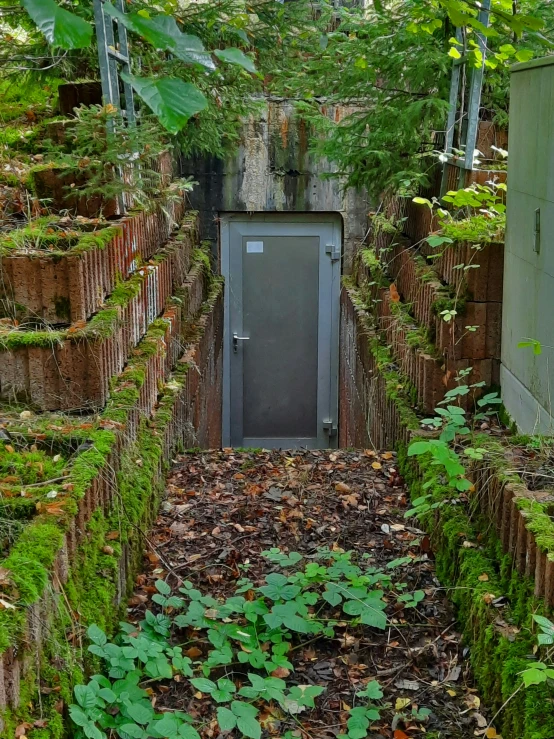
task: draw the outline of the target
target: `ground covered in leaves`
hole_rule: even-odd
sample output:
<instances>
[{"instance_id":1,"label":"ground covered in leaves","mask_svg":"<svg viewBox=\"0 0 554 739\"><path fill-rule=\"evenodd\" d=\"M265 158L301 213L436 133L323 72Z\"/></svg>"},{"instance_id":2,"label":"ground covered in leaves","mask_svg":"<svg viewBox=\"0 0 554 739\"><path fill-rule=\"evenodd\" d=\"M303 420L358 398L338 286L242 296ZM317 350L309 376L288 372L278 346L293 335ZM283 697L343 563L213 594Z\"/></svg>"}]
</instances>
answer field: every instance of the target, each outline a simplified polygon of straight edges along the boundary
<instances>
[{"instance_id":1,"label":"ground covered in leaves","mask_svg":"<svg viewBox=\"0 0 554 739\"><path fill-rule=\"evenodd\" d=\"M289 712L270 702L262 704L258 718L265 736L333 739L341 735L357 736L347 728L351 709L364 701L356 696L377 679L382 692L366 734L374 739L404 739L423 736L434 739L457 739L474 736L497 736L490 728L473 683L446 593L436 578L428 537L403 515L408 508L406 492L392 453L331 451L281 452L223 450L182 455L169 479L166 499L150 538L145 567L129 605L129 620L139 622L147 608L159 613L157 581L164 579L176 590L184 583L221 601L235 595L238 583L246 600L255 600L269 573L290 573L307 566L332 566L344 551L382 587L382 611L375 620L346 618L339 602L329 596L325 614L334 636L293 632L286 660L294 669L278 666L270 674L286 680L287 686L320 686L325 689L315 700L315 709L305 705ZM223 732L216 718L216 703L179 676L169 683L151 683L156 710L180 710L202 719L202 736L219 738ZM253 658L244 644L245 657L209 671L210 680L230 679L238 690L249 683L248 673L261 672L243 661ZM189 626L182 641L184 652L200 670L212 646L201 629ZM261 650L269 650L269 644L259 644Z\"/></svg>"}]
</instances>

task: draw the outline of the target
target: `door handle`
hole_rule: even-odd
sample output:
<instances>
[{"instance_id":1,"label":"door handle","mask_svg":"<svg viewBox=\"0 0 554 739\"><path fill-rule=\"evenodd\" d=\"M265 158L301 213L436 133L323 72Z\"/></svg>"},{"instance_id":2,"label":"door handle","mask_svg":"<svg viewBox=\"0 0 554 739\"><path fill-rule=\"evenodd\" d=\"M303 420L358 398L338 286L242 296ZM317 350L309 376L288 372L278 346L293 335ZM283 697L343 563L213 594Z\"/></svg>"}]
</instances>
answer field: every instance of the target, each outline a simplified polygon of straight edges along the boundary
<instances>
[{"instance_id":1,"label":"door handle","mask_svg":"<svg viewBox=\"0 0 554 739\"><path fill-rule=\"evenodd\" d=\"M246 341L250 339L250 337L242 337L237 335L239 334L235 333L233 335L233 349L234 353L237 353L238 349L238 342L241 341Z\"/></svg>"}]
</instances>

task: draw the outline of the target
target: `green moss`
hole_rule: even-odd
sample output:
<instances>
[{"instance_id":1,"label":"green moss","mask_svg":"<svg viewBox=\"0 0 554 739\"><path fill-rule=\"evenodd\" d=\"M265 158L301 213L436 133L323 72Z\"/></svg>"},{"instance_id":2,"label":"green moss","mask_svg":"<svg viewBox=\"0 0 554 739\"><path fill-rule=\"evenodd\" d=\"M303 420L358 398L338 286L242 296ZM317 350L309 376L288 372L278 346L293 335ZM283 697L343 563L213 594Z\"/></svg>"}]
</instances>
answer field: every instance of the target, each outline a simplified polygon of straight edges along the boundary
<instances>
[{"instance_id":1,"label":"green moss","mask_svg":"<svg viewBox=\"0 0 554 739\"><path fill-rule=\"evenodd\" d=\"M412 499L429 493L433 501L444 503L440 508L427 514L422 523L430 534L436 556L437 574L443 585L452 588L449 595L457 607L459 621L463 628L465 641L471 646L471 662L478 686L493 712L501 708L514 694L521 682L520 675L534 649L532 614L544 612L544 605L533 596L533 582L517 574L513 567L512 558L503 554L501 544L489 521L485 520L479 510L477 501L468 506L452 503L452 490L438 483L424 458L407 458L406 447L399 449L399 466L408 485ZM554 705L547 687L533 687L519 692L506 705L495 721L496 728L507 739L550 739L554 734ZM491 594L496 598L504 596L507 604L499 611L492 603ZM489 579L483 581L484 573Z\"/></svg>"},{"instance_id":2,"label":"green moss","mask_svg":"<svg viewBox=\"0 0 554 739\"><path fill-rule=\"evenodd\" d=\"M0 444L0 484L13 484L12 477L17 477L17 483L22 486L60 477L64 472L66 461L59 455L53 456L43 449L34 449L24 448L20 450L15 449L11 444Z\"/></svg>"},{"instance_id":3,"label":"green moss","mask_svg":"<svg viewBox=\"0 0 554 739\"><path fill-rule=\"evenodd\" d=\"M117 226L106 226L92 232L86 232L70 228L61 223L59 217L50 215L33 220L27 226L10 231L0 236L0 254L9 255L22 250L26 255L44 258L45 253L51 258L56 259L66 255L76 256L95 249L103 249L121 232L121 228Z\"/></svg>"},{"instance_id":4,"label":"green moss","mask_svg":"<svg viewBox=\"0 0 554 739\"><path fill-rule=\"evenodd\" d=\"M348 289L351 300L358 310L358 317L368 339L368 347L372 354L378 370L385 383L386 397L394 403L399 415L402 425L409 430L417 430L420 426L419 420L414 410L417 405L417 390L409 380L398 369L389 350L376 333L364 302L358 289L353 287L351 282L345 278L344 282Z\"/></svg>"},{"instance_id":5,"label":"green moss","mask_svg":"<svg viewBox=\"0 0 554 739\"><path fill-rule=\"evenodd\" d=\"M456 311L458 315L462 316L465 315L467 307L467 297L464 295L455 295L445 288L443 294L432 303L431 308L434 315L439 316L444 311Z\"/></svg>"},{"instance_id":6,"label":"green moss","mask_svg":"<svg viewBox=\"0 0 554 739\"><path fill-rule=\"evenodd\" d=\"M481 245L487 243L503 243L505 232L506 219L505 215L498 215L493 218L483 215L477 214L471 216L471 218L454 221L445 224L441 227L440 234L452 239L455 242L466 242Z\"/></svg>"},{"instance_id":7,"label":"green moss","mask_svg":"<svg viewBox=\"0 0 554 739\"><path fill-rule=\"evenodd\" d=\"M158 319L152 325L125 370L114 383L110 401L96 423L47 415L10 426L10 432L31 440L37 435L52 449L68 436L73 446L86 442L91 447L76 456L67 479L72 485L66 496L66 515L39 515L23 528L10 553L0 564L10 570L13 590L4 592L17 605L16 610L0 610L0 651L18 643L25 637L25 608L42 598L78 504L97 477L108 471L116 448L121 456L116 478L116 489L109 511L100 506L93 512L76 552L72 555L68 580L61 591L53 594L52 619L42 657L40 677L42 683L60 687L60 692L42 698L43 713L49 720L48 729L29 732L32 738L39 739L61 737L64 729L62 718L55 713L55 700L69 701L73 683L82 681L82 673L90 664L90 656L79 649L80 640L68 638L93 620L111 632L126 604L120 583L120 561L125 560L128 588L141 561L144 542L141 532L146 531L156 513L164 482L160 472L164 466L166 431L174 416L176 404L181 403L190 366L180 363L162 390L151 419L141 418L135 442L120 443L126 434L129 415L135 414L148 358L159 349L167 328L166 320ZM32 666L25 676L24 699L17 710L7 709L1 714L6 726L3 736L13 736L17 724L30 719L37 708L36 689L38 675ZM201 335L204 323L201 316L212 310L221 292L222 280L215 279L198 321L188 329L196 341Z\"/></svg>"}]
</instances>

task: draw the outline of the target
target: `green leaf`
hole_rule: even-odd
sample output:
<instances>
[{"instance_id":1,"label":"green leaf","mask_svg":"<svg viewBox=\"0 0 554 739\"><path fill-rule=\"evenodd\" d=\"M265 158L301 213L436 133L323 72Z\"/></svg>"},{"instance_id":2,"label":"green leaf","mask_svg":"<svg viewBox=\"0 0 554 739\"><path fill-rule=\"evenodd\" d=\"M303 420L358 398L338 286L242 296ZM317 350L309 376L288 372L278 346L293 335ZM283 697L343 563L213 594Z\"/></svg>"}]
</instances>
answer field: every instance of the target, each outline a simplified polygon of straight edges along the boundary
<instances>
[{"instance_id":1,"label":"green leaf","mask_svg":"<svg viewBox=\"0 0 554 739\"><path fill-rule=\"evenodd\" d=\"M429 452L432 445L429 441L422 441L420 442L412 442L408 449L408 456L415 456Z\"/></svg>"},{"instance_id":2,"label":"green leaf","mask_svg":"<svg viewBox=\"0 0 554 739\"><path fill-rule=\"evenodd\" d=\"M128 723L129 724L124 724L118 727L118 732L123 732L129 736L135 739L141 739L144 733L143 729L136 724L132 724Z\"/></svg>"},{"instance_id":3,"label":"green leaf","mask_svg":"<svg viewBox=\"0 0 554 739\"><path fill-rule=\"evenodd\" d=\"M357 693L358 696L362 696L366 697L371 700L380 700L383 696L383 692L379 683L377 680L370 680L363 691Z\"/></svg>"},{"instance_id":4,"label":"green leaf","mask_svg":"<svg viewBox=\"0 0 554 739\"><path fill-rule=\"evenodd\" d=\"M74 694L76 699L80 706L86 709L96 706L97 700L95 692L89 685L77 685L74 690Z\"/></svg>"},{"instance_id":5,"label":"green leaf","mask_svg":"<svg viewBox=\"0 0 554 739\"><path fill-rule=\"evenodd\" d=\"M529 49L521 49L516 52L515 57L518 62L527 62L531 60L535 55L533 51Z\"/></svg>"},{"instance_id":6,"label":"green leaf","mask_svg":"<svg viewBox=\"0 0 554 739\"><path fill-rule=\"evenodd\" d=\"M237 720L237 727L244 735L253 739L260 739L261 735L261 727L259 723L255 718L249 716L247 717L239 717Z\"/></svg>"},{"instance_id":7,"label":"green leaf","mask_svg":"<svg viewBox=\"0 0 554 739\"><path fill-rule=\"evenodd\" d=\"M234 47L230 47L223 50L215 50L214 53L220 60L239 66L252 73L256 73L257 71L254 63L252 59L239 49Z\"/></svg>"},{"instance_id":8,"label":"green leaf","mask_svg":"<svg viewBox=\"0 0 554 739\"><path fill-rule=\"evenodd\" d=\"M259 588L260 593L261 592L267 597L274 601L281 600L293 600L300 592L302 587L295 585L288 584L288 578L278 573L272 573L266 577L266 581L267 585Z\"/></svg>"},{"instance_id":9,"label":"green leaf","mask_svg":"<svg viewBox=\"0 0 554 739\"><path fill-rule=\"evenodd\" d=\"M145 701L132 704L126 707L126 711L133 720L140 724L148 724L152 719L154 712L150 703Z\"/></svg>"},{"instance_id":10,"label":"green leaf","mask_svg":"<svg viewBox=\"0 0 554 739\"><path fill-rule=\"evenodd\" d=\"M179 728L179 735L186 739L200 739L200 736L198 732L194 727L189 724L183 723Z\"/></svg>"},{"instance_id":11,"label":"green leaf","mask_svg":"<svg viewBox=\"0 0 554 739\"><path fill-rule=\"evenodd\" d=\"M216 69L210 55L205 49L201 40L196 35L184 34L180 31L175 19L171 16L161 14L150 18L146 18L138 13L122 13L107 1L104 5L105 11L120 22L128 29L141 36L157 49L168 51L181 60L188 64L199 64L209 69Z\"/></svg>"},{"instance_id":12,"label":"green leaf","mask_svg":"<svg viewBox=\"0 0 554 739\"><path fill-rule=\"evenodd\" d=\"M383 612L386 607L385 603L377 597L368 597L364 601L354 600L347 601L343 606L344 612L350 615L359 616L362 623L383 630L386 628L387 620L386 614Z\"/></svg>"},{"instance_id":13,"label":"green leaf","mask_svg":"<svg viewBox=\"0 0 554 739\"><path fill-rule=\"evenodd\" d=\"M229 731L236 727L237 718L235 714L230 710L226 708L222 707L217 707L217 718L219 726L222 731Z\"/></svg>"},{"instance_id":14,"label":"green leaf","mask_svg":"<svg viewBox=\"0 0 554 739\"><path fill-rule=\"evenodd\" d=\"M326 690L323 686L311 685L300 685L298 686L293 686L290 690L289 697L295 701L300 706L306 706L311 708L315 707L314 699Z\"/></svg>"},{"instance_id":15,"label":"green leaf","mask_svg":"<svg viewBox=\"0 0 554 739\"><path fill-rule=\"evenodd\" d=\"M434 248L441 246L444 244L450 244L454 242L451 238L442 236L429 236L426 240L429 245Z\"/></svg>"},{"instance_id":16,"label":"green leaf","mask_svg":"<svg viewBox=\"0 0 554 739\"><path fill-rule=\"evenodd\" d=\"M70 705L69 711L71 718L76 725L82 727L86 725L89 721L88 717L79 706L74 705Z\"/></svg>"},{"instance_id":17,"label":"green leaf","mask_svg":"<svg viewBox=\"0 0 554 739\"><path fill-rule=\"evenodd\" d=\"M363 739L367 736L367 731L370 722L366 715L366 709L362 707L358 707L350 710L350 716L347 722L348 736L352 739Z\"/></svg>"},{"instance_id":18,"label":"green leaf","mask_svg":"<svg viewBox=\"0 0 554 739\"><path fill-rule=\"evenodd\" d=\"M518 348L533 348L533 353L538 356L542 354L542 345L539 341L532 339L527 339L518 343Z\"/></svg>"},{"instance_id":19,"label":"green leaf","mask_svg":"<svg viewBox=\"0 0 554 739\"><path fill-rule=\"evenodd\" d=\"M107 703L112 703L116 702L117 698L115 694L111 689L107 688L101 688L97 694Z\"/></svg>"},{"instance_id":20,"label":"green leaf","mask_svg":"<svg viewBox=\"0 0 554 739\"><path fill-rule=\"evenodd\" d=\"M179 727L179 722L177 718L169 713L166 713L161 720L155 722L152 726L155 729L156 733L163 737L169 737L177 734Z\"/></svg>"},{"instance_id":21,"label":"green leaf","mask_svg":"<svg viewBox=\"0 0 554 739\"><path fill-rule=\"evenodd\" d=\"M243 717L254 717L258 714L258 710L250 704L239 701L233 701L231 705L231 709L236 716Z\"/></svg>"},{"instance_id":22,"label":"green leaf","mask_svg":"<svg viewBox=\"0 0 554 739\"><path fill-rule=\"evenodd\" d=\"M105 734L90 720L83 728L83 732L88 739L105 739Z\"/></svg>"},{"instance_id":23,"label":"green leaf","mask_svg":"<svg viewBox=\"0 0 554 739\"><path fill-rule=\"evenodd\" d=\"M336 584L332 583L327 583L326 588L322 595L323 599L329 603L330 605L335 606L341 603L343 598L341 594L340 589Z\"/></svg>"},{"instance_id":24,"label":"green leaf","mask_svg":"<svg viewBox=\"0 0 554 739\"><path fill-rule=\"evenodd\" d=\"M107 638L104 632L96 625L92 624L87 631L87 635L90 640L101 647L107 643Z\"/></svg>"},{"instance_id":25,"label":"green leaf","mask_svg":"<svg viewBox=\"0 0 554 739\"><path fill-rule=\"evenodd\" d=\"M190 117L203 110L207 107L208 101L201 91L191 84L180 80L167 77L159 78L142 78L121 72L122 79L130 84L138 95L152 110L166 129L173 134L177 134L186 124Z\"/></svg>"},{"instance_id":26,"label":"green leaf","mask_svg":"<svg viewBox=\"0 0 554 739\"><path fill-rule=\"evenodd\" d=\"M542 670L535 667L523 671L522 676L525 687L529 687L531 685L537 685L547 681L547 677L546 673Z\"/></svg>"},{"instance_id":27,"label":"green leaf","mask_svg":"<svg viewBox=\"0 0 554 739\"><path fill-rule=\"evenodd\" d=\"M211 694L212 698L218 703L222 703L231 701L233 697L233 693L220 689L215 689Z\"/></svg>"},{"instance_id":28,"label":"green leaf","mask_svg":"<svg viewBox=\"0 0 554 739\"><path fill-rule=\"evenodd\" d=\"M194 687L198 690L203 693L210 694L214 692L217 688L217 684L208 679L204 678L195 678L190 681Z\"/></svg>"},{"instance_id":29,"label":"green leaf","mask_svg":"<svg viewBox=\"0 0 554 739\"><path fill-rule=\"evenodd\" d=\"M413 197L413 202L417 204L423 205L427 205L430 209L432 209L432 205L431 201L425 198L417 196L419 197Z\"/></svg>"},{"instance_id":30,"label":"green leaf","mask_svg":"<svg viewBox=\"0 0 554 739\"><path fill-rule=\"evenodd\" d=\"M170 595L171 591L171 589L169 585L163 580L157 580L155 584L155 586L159 593L166 596Z\"/></svg>"},{"instance_id":31,"label":"green leaf","mask_svg":"<svg viewBox=\"0 0 554 739\"><path fill-rule=\"evenodd\" d=\"M80 17L60 7L52 0L23 0L23 5L30 16L49 43L56 47L60 47L67 50L84 48L90 46L93 32L92 26Z\"/></svg>"},{"instance_id":32,"label":"green leaf","mask_svg":"<svg viewBox=\"0 0 554 739\"><path fill-rule=\"evenodd\" d=\"M554 623L547 618L543 616L539 615L533 615L534 621L540 625L542 629L550 633L554 633Z\"/></svg>"}]
</instances>

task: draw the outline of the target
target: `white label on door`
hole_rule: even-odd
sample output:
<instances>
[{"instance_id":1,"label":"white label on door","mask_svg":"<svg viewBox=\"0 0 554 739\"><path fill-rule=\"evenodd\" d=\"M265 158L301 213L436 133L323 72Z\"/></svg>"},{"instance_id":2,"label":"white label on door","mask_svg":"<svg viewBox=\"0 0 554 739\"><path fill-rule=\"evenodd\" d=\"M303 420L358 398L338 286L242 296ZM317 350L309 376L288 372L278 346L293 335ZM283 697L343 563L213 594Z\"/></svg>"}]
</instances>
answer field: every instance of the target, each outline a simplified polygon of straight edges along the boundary
<instances>
[{"instance_id":1,"label":"white label on door","mask_svg":"<svg viewBox=\"0 0 554 739\"><path fill-rule=\"evenodd\" d=\"M246 247L247 253L263 253L264 249L264 245L263 241L246 241Z\"/></svg>"}]
</instances>

